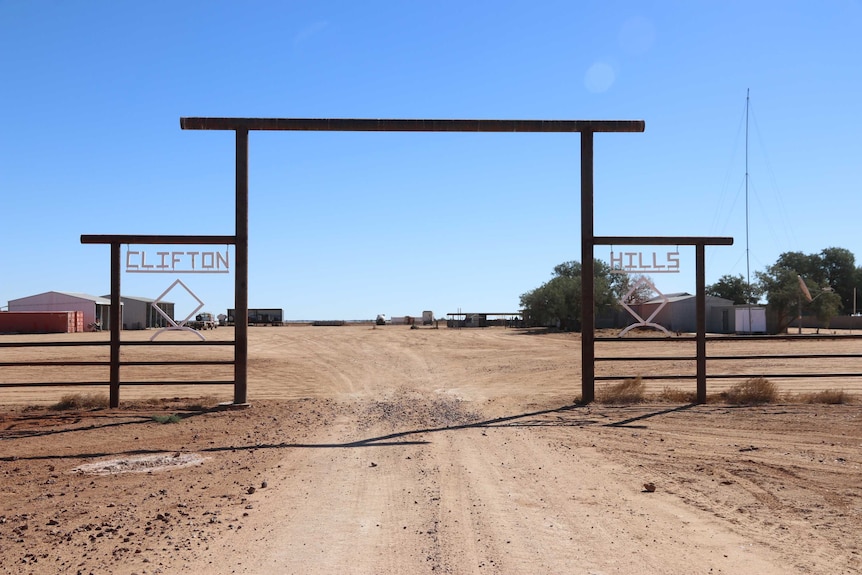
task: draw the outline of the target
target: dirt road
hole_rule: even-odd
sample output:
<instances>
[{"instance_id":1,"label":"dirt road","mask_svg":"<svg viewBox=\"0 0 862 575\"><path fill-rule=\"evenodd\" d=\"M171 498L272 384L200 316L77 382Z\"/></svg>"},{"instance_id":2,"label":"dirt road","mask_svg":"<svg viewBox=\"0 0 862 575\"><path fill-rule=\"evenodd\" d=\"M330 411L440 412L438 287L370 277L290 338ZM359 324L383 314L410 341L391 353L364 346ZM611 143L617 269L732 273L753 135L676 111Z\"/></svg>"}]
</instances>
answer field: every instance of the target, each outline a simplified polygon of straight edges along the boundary
<instances>
[{"instance_id":1,"label":"dirt road","mask_svg":"<svg viewBox=\"0 0 862 575\"><path fill-rule=\"evenodd\" d=\"M858 405L810 405L785 402L757 407L675 405L651 402L634 406L574 405L579 389L578 340L568 335L530 335L509 330L416 330L361 327L340 328L272 328L251 330L250 408L243 410L208 409L230 398L230 390L215 388L207 400L176 399L149 405L144 396L191 397L199 388L124 388L124 409L57 412L41 406L54 398L16 393L0 418L0 551L6 573L562 573L604 574L641 573L857 573L862 571L862 549L857 536L862 513L862 416ZM178 423L158 423L153 415L179 414ZM103 474L80 466L110 462Z\"/></svg>"}]
</instances>

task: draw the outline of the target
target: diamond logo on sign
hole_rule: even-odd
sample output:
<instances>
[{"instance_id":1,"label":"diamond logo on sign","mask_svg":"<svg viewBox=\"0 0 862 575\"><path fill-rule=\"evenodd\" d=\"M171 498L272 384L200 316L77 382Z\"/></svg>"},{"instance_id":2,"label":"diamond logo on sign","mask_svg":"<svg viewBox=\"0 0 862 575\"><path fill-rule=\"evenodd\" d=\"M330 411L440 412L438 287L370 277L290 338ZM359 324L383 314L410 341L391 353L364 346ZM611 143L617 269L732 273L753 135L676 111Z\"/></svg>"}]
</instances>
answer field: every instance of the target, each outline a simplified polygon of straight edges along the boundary
<instances>
[{"instance_id":1,"label":"diamond logo on sign","mask_svg":"<svg viewBox=\"0 0 862 575\"><path fill-rule=\"evenodd\" d=\"M629 331L637 327L651 327L661 331L670 336L670 332L663 326L652 321L669 302L668 298L656 288L653 282L646 277L642 276L636 280L630 289L620 301L621 305L639 322L628 326L620 332L619 337L623 336ZM644 286L648 287L659 295L661 302L649 317L645 319L626 303L632 295L640 286Z\"/></svg>"},{"instance_id":2,"label":"diamond logo on sign","mask_svg":"<svg viewBox=\"0 0 862 575\"><path fill-rule=\"evenodd\" d=\"M171 325L157 331L149 340L154 341L162 332L179 330L184 331L189 331L197 335L202 340L206 339L199 331L187 326L186 323L199 311L203 308L204 302L187 286L178 278L157 298L151 304L154 310L162 316ZM162 310L157 304L162 302L163 298L174 289L178 284L199 304L185 318L178 323Z\"/></svg>"},{"instance_id":3,"label":"diamond logo on sign","mask_svg":"<svg viewBox=\"0 0 862 575\"><path fill-rule=\"evenodd\" d=\"M638 327L647 327L656 329L670 336L670 332L663 326L653 321L665 306L669 303L669 299L662 293L647 276L641 276L632 285L626 294L618 302L638 321L623 329L617 337L622 337L631 330ZM660 257L657 252L652 252L651 256L644 257L644 253L639 251L627 252L622 252L616 255L612 250L610 255L611 265L611 273L620 274L667 273L679 273L679 251L666 252L665 257ZM630 306L626 303L637 290L643 286L658 294L660 302L654 311L645 319Z\"/></svg>"}]
</instances>

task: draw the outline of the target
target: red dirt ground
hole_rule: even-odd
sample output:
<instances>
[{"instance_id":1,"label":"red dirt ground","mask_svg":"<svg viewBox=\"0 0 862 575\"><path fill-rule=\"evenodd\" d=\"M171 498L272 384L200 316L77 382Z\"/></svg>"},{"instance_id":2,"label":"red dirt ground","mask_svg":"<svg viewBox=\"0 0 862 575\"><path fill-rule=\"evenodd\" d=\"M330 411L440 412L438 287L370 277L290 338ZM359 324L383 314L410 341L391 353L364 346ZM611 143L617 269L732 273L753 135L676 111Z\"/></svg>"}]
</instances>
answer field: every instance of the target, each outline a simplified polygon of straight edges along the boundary
<instances>
[{"instance_id":1,"label":"red dirt ground","mask_svg":"<svg viewBox=\"0 0 862 575\"><path fill-rule=\"evenodd\" d=\"M218 408L233 396L230 387L123 387L120 409L49 409L69 388L7 389L0 392L0 552L3 573L502 573L666 574L673 573L860 573L862 560L858 531L862 516L862 418L858 403L840 405L804 404L787 399L753 408L714 403L700 406L651 401L626 406L574 404L580 392L579 338L566 334L532 334L518 330L410 330L400 326L291 327L251 329L248 409ZM829 387L858 397L858 382L795 379L779 383L782 392L802 393ZM827 360L811 360L805 369L828 370ZM232 338L231 330L221 328L208 337ZM5 369L1 377L19 381L23 374ZM33 351L3 349L4 358ZM160 423L153 416L172 416L175 423ZM88 367L62 376L79 379ZM96 339L107 334L68 334ZM643 369L614 363L613 369ZM664 384L649 384L653 394Z\"/></svg>"}]
</instances>

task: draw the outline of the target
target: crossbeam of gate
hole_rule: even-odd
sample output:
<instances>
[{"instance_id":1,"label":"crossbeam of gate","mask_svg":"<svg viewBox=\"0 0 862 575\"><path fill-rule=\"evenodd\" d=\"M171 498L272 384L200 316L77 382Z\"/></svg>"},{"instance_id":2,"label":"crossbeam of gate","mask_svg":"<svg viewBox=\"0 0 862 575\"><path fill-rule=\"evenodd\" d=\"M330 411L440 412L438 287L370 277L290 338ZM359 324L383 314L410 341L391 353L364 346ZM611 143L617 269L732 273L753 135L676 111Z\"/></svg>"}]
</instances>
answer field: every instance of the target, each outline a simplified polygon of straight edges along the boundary
<instances>
[{"instance_id":1,"label":"crossbeam of gate","mask_svg":"<svg viewBox=\"0 0 862 575\"><path fill-rule=\"evenodd\" d=\"M582 399L587 402L594 400L595 312L594 307L593 216L593 154L594 132L644 132L644 120L526 120L416 119L336 119L181 117L180 129L234 131L236 139L236 292L236 383L235 402L246 403L247 332L248 184L248 131L346 131L369 132L422 132L581 133L581 210L583 287L582 298L584 343L582 347Z\"/></svg>"}]
</instances>

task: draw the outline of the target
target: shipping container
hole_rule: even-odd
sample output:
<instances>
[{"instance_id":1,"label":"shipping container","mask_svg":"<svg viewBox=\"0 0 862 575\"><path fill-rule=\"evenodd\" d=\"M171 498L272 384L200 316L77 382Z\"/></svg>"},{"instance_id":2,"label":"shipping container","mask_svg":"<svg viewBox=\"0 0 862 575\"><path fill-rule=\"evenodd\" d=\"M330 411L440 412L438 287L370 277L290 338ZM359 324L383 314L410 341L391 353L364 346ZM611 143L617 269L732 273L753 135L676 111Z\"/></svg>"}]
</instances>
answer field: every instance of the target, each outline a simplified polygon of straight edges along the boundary
<instances>
[{"instance_id":1,"label":"shipping container","mask_svg":"<svg viewBox=\"0 0 862 575\"><path fill-rule=\"evenodd\" d=\"M248 325L269 325L278 326L283 325L283 310L278 308L250 308L248 311ZM235 324L235 309L228 309L226 321L229 326Z\"/></svg>"},{"instance_id":2,"label":"shipping container","mask_svg":"<svg viewBox=\"0 0 862 575\"><path fill-rule=\"evenodd\" d=\"M42 334L47 333L65 333L84 332L83 312L77 311L51 312L10 312L0 312L0 333Z\"/></svg>"},{"instance_id":3,"label":"shipping container","mask_svg":"<svg viewBox=\"0 0 862 575\"><path fill-rule=\"evenodd\" d=\"M82 311L75 311L73 312L69 312L69 317L70 321L69 328L69 333L77 333L85 331L84 322L84 315Z\"/></svg>"},{"instance_id":4,"label":"shipping container","mask_svg":"<svg viewBox=\"0 0 862 575\"><path fill-rule=\"evenodd\" d=\"M62 312L79 311L83 312L83 322L86 330L95 325L104 330L110 329L110 299L81 293L51 291L8 301L8 312Z\"/></svg>"}]
</instances>

